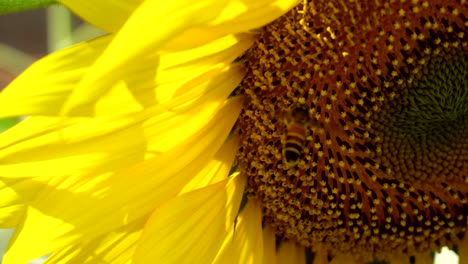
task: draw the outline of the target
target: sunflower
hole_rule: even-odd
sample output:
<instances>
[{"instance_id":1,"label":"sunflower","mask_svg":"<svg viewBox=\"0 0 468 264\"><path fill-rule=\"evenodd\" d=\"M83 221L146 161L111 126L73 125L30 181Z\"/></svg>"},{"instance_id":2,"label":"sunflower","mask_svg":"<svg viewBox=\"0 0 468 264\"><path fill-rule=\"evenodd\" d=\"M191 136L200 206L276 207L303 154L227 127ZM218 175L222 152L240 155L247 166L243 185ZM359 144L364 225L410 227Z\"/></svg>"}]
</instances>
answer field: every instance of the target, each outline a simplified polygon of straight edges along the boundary
<instances>
[{"instance_id":1,"label":"sunflower","mask_svg":"<svg viewBox=\"0 0 468 264\"><path fill-rule=\"evenodd\" d=\"M0 94L0 117L29 116L26 120L0 135L0 227L17 228L4 259L5 263L23 263L48 254L47 263L363 263L373 261L396 263L432 263L431 254L445 246L458 250L461 263L468 263L468 237L466 233L468 210L468 45L466 33L468 7L465 1L327 1L259 0L154 1L90 1L62 0L63 4L92 24L109 33L104 36L52 54L34 64Z\"/></svg>"}]
</instances>

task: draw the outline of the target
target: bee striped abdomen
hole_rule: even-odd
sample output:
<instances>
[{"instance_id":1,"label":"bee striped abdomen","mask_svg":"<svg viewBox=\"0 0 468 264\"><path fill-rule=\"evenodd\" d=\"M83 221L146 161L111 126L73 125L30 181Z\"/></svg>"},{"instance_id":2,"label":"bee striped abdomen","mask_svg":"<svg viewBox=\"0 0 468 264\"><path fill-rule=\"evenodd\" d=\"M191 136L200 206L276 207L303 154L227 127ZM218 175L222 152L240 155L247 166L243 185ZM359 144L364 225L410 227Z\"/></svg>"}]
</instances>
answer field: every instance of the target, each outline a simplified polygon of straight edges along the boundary
<instances>
[{"instance_id":1,"label":"bee striped abdomen","mask_svg":"<svg viewBox=\"0 0 468 264\"><path fill-rule=\"evenodd\" d=\"M285 147L283 150L283 157L286 164L291 166L295 165L298 161L304 148L304 144L306 136L306 128L304 124L298 123L293 123L288 126L288 130L286 136L286 142Z\"/></svg>"}]
</instances>

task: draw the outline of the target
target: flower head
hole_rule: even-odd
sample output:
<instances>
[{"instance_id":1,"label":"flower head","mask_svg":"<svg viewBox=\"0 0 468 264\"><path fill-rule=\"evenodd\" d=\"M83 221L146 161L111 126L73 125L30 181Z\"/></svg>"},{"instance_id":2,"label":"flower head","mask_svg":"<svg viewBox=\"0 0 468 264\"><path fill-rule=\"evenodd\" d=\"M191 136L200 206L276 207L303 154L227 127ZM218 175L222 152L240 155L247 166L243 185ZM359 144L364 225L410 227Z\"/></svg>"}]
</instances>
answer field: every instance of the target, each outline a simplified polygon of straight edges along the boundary
<instances>
[{"instance_id":1,"label":"flower head","mask_svg":"<svg viewBox=\"0 0 468 264\"><path fill-rule=\"evenodd\" d=\"M330 255L349 254L363 258L390 259L395 253L412 255L460 243L466 231L468 163L466 154L468 101L467 72L466 4L454 1L407 2L403 1L381 2L309 1L266 27L260 38L244 57L249 70L241 85L240 91L248 100L239 119L240 134L242 142L238 156L240 170L246 172L249 177L247 193L261 201L266 222L275 227L277 233L315 251L326 249ZM298 104L308 110L310 120L301 135L288 121L288 114L297 113ZM292 157L296 164L285 163L282 151L288 144L297 150Z\"/></svg>"},{"instance_id":2,"label":"flower head","mask_svg":"<svg viewBox=\"0 0 468 264\"><path fill-rule=\"evenodd\" d=\"M461 256L466 253L468 173L468 109L466 20L468 9L464 1L271 1L211 0L190 2L177 0L162 4L158 1L83 1L63 0L64 4L109 34L46 57L27 70L0 95L0 116L32 116L0 136L1 226L18 228L5 258L6 263L21 263L50 253L49 263L189 263L304 263L313 255L316 263L384 260L395 261L412 258L423 261L442 246L459 247Z\"/></svg>"}]
</instances>

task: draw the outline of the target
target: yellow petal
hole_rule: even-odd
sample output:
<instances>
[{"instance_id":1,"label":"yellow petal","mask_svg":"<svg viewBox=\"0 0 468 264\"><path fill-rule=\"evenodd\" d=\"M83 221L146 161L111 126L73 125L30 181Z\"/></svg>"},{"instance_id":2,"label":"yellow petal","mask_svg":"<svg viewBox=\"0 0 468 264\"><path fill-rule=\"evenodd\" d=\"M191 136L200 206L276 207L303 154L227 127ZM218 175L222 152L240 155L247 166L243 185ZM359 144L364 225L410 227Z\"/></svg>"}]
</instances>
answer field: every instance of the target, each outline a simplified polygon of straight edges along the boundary
<instances>
[{"instance_id":1,"label":"yellow petal","mask_svg":"<svg viewBox=\"0 0 468 264\"><path fill-rule=\"evenodd\" d=\"M35 182L31 181L27 178L23 179L10 179L0 178L0 228L15 228L24 215L27 206L32 203L38 192L45 186L44 183Z\"/></svg>"},{"instance_id":2,"label":"yellow petal","mask_svg":"<svg viewBox=\"0 0 468 264\"><path fill-rule=\"evenodd\" d=\"M94 105L94 100L78 108L83 112L94 112L97 116L113 114L123 108L129 108L128 105L136 101L140 107L146 108L156 104L161 104L169 109L177 105L196 100L208 92L221 86L230 91L237 87L245 74L244 70L238 65L232 65L231 62L247 49L254 41L252 34L237 34L224 37L202 47L181 52L162 54L159 58L159 68L148 58L138 63L137 68L117 77L126 79L120 81L111 89L111 93L106 95ZM114 94L116 89L120 89L117 94ZM123 96L126 90L128 96Z\"/></svg>"},{"instance_id":3,"label":"yellow petal","mask_svg":"<svg viewBox=\"0 0 468 264\"><path fill-rule=\"evenodd\" d=\"M300 0L258 0L254 1L246 0L231 0L228 4L222 11L222 13L218 16L216 20L212 21L211 24L216 26L216 29L231 33L244 32L254 29L257 29L269 23L278 18L300 3Z\"/></svg>"},{"instance_id":4,"label":"yellow petal","mask_svg":"<svg viewBox=\"0 0 468 264\"><path fill-rule=\"evenodd\" d=\"M305 264L305 251L303 247L298 246L295 242L289 241L285 242L282 242L279 249L277 257L277 263L280 264L288 264L290 263Z\"/></svg>"},{"instance_id":5,"label":"yellow petal","mask_svg":"<svg viewBox=\"0 0 468 264\"><path fill-rule=\"evenodd\" d=\"M180 34L169 40L161 48L167 51L179 50L201 45L223 35L256 30L278 18L298 4L301 0L259 0L255 1L247 0L229 0L225 6L216 18L201 25L192 25L188 27Z\"/></svg>"},{"instance_id":6,"label":"yellow petal","mask_svg":"<svg viewBox=\"0 0 468 264\"><path fill-rule=\"evenodd\" d=\"M180 193L181 194L192 191L196 189L201 188L220 181L226 179L234 161L235 156L238 145L238 138L230 138L223 146L215 155L208 165L202 170L194 176L188 184L184 186Z\"/></svg>"},{"instance_id":7,"label":"yellow petal","mask_svg":"<svg viewBox=\"0 0 468 264\"><path fill-rule=\"evenodd\" d=\"M131 14L143 0L101 0L97 1L91 0L58 0L64 5L70 9L84 20L93 25L107 32L115 32L122 26Z\"/></svg>"},{"instance_id":8,"label":"yellow petal","mask_svg":"<svg viewBox=\"0 0 468 264\"><path fill-rule=\"evenodd\" d=\"M341 254L343 255L334 256L330 263L331 264L357 264L359 263L354 260L353 256Z\"/></svg>"},{"instance_id":9,"label":"yellow petal","mask_svg":"<svg viewBox=\"0 0 468 264\"><path fill-rule=\"evenodd\" d=\"M0 93L0 118L15 116L40 115L50 115L57 114L72 91L74 87L92 64L112 39L109 35L90 41L79 44L52 54L36 62L11 83L5 90Z\"/></svg>"},{"instance_id":10,"label":"yellow petal","mask_svg":"<svg viewBox=\"0 0 468 264\"><path fill-rule=\"evenodd\" d=\"M237 219L235 227L233 227L233 236L228 238L228 243L224 244L213 264L236 264L240 263L251 264L255 264L262 263L264 251L263 245L262 222L262 208L254 201L249 201L240 213Z\"/></svg>"},{"instance_id":11,"label":"yellow petal","mask_svg":"<svg viewBox=\"0 0 468 264\"><path fill-rule=\"evenodd\" d=\"M76 175L65 177L56 177L42 192L28 209L25 221L18 233L14 243L5 256L11 263L21 263L41 256L48 253L85 239L92 239L102 234L116 229L145 215L178 193L189 180L206 165L222 145L235 122L240 111L242 104L238 97L231 100L215 115L203 129L189 137L185 143L154 157L113 173Z\"/></svg>"},{"instance_id":12,"label":"yellow petal","mask_svg":"<svg viewBox=\"0 0 468 264\"><path fill-rule=\"evenodd\" d=\"M231 63L239 56L243 54L253 43L255 39L252 34L236 34L223 37L199 47L183 51L167 53L161 54L156 76L156 83L157 103L164 103L170 99L184 94L189 91L193 91L192 85L187 87L187 83L202 83L212 79L218 75L224 73L226 69L232 67Z\"/></svg>"},{"instance_id":13,"label":"yellow petal","mask_svg":"<svg viewBox=\"0 0 468 264\"><path fill-rule=\"evenodd\" d=\"M56 264L77 263L84 263L87 257L80 253L87 252L82 243L79 244L75 244L60 250L49 255L44 263L45 264Z\"/></svg>"},{"instance_id":14,"label":"yellow petal","mask_svg":"<svg viewBox=\"0 0 468 264\"><path fill-rule=\"evenodd\" d=\"M75 174L89 173L93 171L117 169L142 160L146 149L146 141L144 134L135 117L98 119L66 122L62 125L59 118L38 118L29 119L12 128L4 134L0 134L0 175L7 177L52 176L65 176ZM49 126L34 126L42 120ZM32 133L28 133L27 128L32 129ZM126 154L120 151L127 151ZM120 133L112 133L118 131Z\"/></svg>"},{"instance_id":15,"label":"yellow petal","mask_svg":"<svg viewBox=\"0 0 468 264\"><path fill-rule=\"evenodd\" d=\"M328 252L325 250L317 250L319 251L315 252L313 263L314 264L327 264L329 263L328 258Z\"/></svg>"},{"instance_id":16,"label":"yellow petal","mask_svg":"<svg viewBox=\"0 0 468 264\"><path fill-rule=\"evenodd\" d=\"M113 47L120 42L113 41L109 47L94 65L89 73L76 88L66 106L65 112L75 115L80 115L91 113L96 101L114 87L123 85L132 92L136 99L142 106L146 107L156 104L168 103L171 98L178 97L182 99L198 95L204 92L220 80L226 79L225 75L234 71L241 71L233 69L230 65L234 59L241 55L255 41L251 34L238 34L223 37L203 46L179 52L158 54L157 46L131 62L120 64L120 60L126 55L120 51L118 55L113 53ZM129 42L125 41L125 51ZM233 77L238 76L243 74L234 74ZM123 101L120 105L125 105Z\"/></svg>"},{"instance_id":17,"label":"yellow petal","mask_svg":"<svg viewBox=\"0 0 468 264\"><path fill-rule=\"evenodd\" d=\"M93 263L105 263L120 264L131 263L131 260L135 251L136 245L141 235L143 227L147 219L146 217L136 221L117 230L99 237L90 241L84 241L53 253L47 260L45 264L58 263L78 263L82 264Z\"/></svg>"},{"instance_id":18,"label":"yellow petal","mask_svg":"<svg viewBox=\"0 0 468 264\"><path fill-rule=\"evenodd\" d=\"M228 179L201 189L196 190L177 197L162 206L153 214L144 230L143 234L137 248L134 261L135 264L142 263L189 263L193 262L204 263L211 263L234 222L235 217L239 208L246 180L243 175L234 175Z\"/></svg>"},{"instance_id":19,"label":"yellow petal","mask_svg":"<svg viewBox=\"0 0 468 264\"><path fill-rule=\"evenodd\" d=\"M273 229L268 225L266 225L263 231L263 239L264 249L263 262L261 263L268 264L275 264L277 263L276 250L276 237Z\"/></svg>"},{"instance_id":20,"label":"yellow petal","mask_svg":"<svg viewBox=\"0 0 468 264\"><path fill-rule=\"evenodd\" d=\"M227 108L231 109L232 113L226 114L225 119L228 120L231 128L240 111L242 98L233 98L229 99L228 104L224 105L224 99L228 97L229 89L224 89L224 86L219 86L197 100L187 105L178 106L158 116L151 118L144 123L145 129L145 135L148 140L147 145L148 157L152 152L155 155L165 152L179 144L184 144L186 148L191 146L187 139L195 134L212 133L205 124L210 122L214 126L219 126L212 121L216 113L216 118L221 118L218 112L222 108L224 114ZM226 124L225 120L221 122Z\"/></svg>"},{"instance_id":21,"label":"yellow petal","mask_svg":"<svg viewBox=\"0 0 468 264\"><path fill-rule=\"evenodd\" d=\"M33 118L26 120L0 135L0 175L11 177L50 176L54 175L58 176L88 173L92 171L110 171L127 166L143 159L168 150L181 143L205 126L222 106L230 91L220 84L207 94L180 110L168 112L166 108L157 106L142 112L120 116L105 117L90 119L68 119L62 123L60 118ZM230 115L233 121L238 116ZM46 125L41 124L42 120Z\"/></svg>"},{"instance_id":22,"label":"yellow petal","mask_svg":"<svg viewBox=\"0 0 468 264\"><path fill-rule=\"evenodd\" d=\"M105 94L96 104L92 103L85 108L80 108L83 112L78 114L83 115L93 112L96 116L121 114L139 111L155 104L164 104L169 108L175 105L195 100L214 87L222 85L231 90L239 84L244 74L238 65L231 67L230 63L250 46L254 40L251 34L239 34L227 36L205 46L182 52L164 54L157 58L153 56L147 56L133 66L129 68L127 74L114 75L120 80L113 86L109 86L109 93ZM34 64L15 80L10 85L4 92L0 93L0 117L35 115L58 115L63 105L81 79L88 71L93 62L113 38L107 36L75 46L48 56ZM156 60L160 61L157 73Z\"/></svg>"},{"instance_id":23,"label":"yellow petal","mask_svg":"<svg viewBox=\"0 0 468 264\"><path fill-rule=\"evenodd\" d=\"M434 258L432 252L427 252L429 253L421 254L417 254L414 256L415 260L415 264L433 264L434 260Z\"/></svg>"},{"instance_id":24,"label":"yellow petal","mask_svg":"<svg viewBox=\"0 0 468 264\"><path fill-rule=\"evenodd\" d=\"M115 84L116 75L120 75L127 70L133 69L128 65L141 63L142 58L148 57L148 54L154 54L155 51L159 51L161 46L168 40L181 33L184 29L193 25L201 24L212 19L219 13L227 0L205 0L193 2L188 2L185 0L175 0L162 3L158 0L147 0L141 4L117 34L114 40L93 66L93 70L85 77L72 98L67 104L65 112L68 112L74 108L81 106L95 100ZM156 34L148 34L149 29L155 30Z\"/></svg>"},{"instance_id":25,"label":"yellow petal","mask_svg":"<svg viewBox=\"0 0 468 264\"><path fill-rule=\"evenodd\" d=\"M42 115L58 115L62 107L80 80L88 71L91 66L112 39L110 35L73 46L49 55L38 61L31 66L10 84L0 95L0 117ZM97 115L111 115L141 111L145 102L138 101L151 95L154 103L154 75L155 67L150 58L146 58L134 72L112 87L110 92L104 96L97 106L93 106L86 112L93 112Z\"/></svg>"},{"instance_id":26,"label":"yellow petal","mask_svg":"<svg viewBox=\"0 0 468 264\"><path fill-rule=\"evenodd\" d=\"M468 264L468 235L466 231L462 240L458 245L458 252L459 260L459 264Z\"/></svg>"},{"instance_id":27,"label":"yellow petal","mask_svg":"<svg viewBox=\"0 0 468 264\"><path fill-rule=\"evenodd\" d=\"M395 254L395 256L390 259L389 263L392 264L410 264L410 257L406 255L401 255Z\"/></svg>"}]
</instances>

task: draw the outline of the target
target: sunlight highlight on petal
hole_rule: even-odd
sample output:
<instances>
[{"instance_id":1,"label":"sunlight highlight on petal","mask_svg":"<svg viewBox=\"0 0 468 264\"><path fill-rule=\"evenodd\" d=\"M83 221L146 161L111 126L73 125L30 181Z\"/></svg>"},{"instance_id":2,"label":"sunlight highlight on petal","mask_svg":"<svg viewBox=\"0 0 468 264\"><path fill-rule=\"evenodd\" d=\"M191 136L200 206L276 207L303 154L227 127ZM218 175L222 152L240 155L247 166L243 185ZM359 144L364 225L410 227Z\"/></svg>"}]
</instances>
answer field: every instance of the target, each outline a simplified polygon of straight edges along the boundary
<instances>
[{"instance_id":1,"label":"sunlight highlight on petal","mask_svg":"<svg viewBox=\"0 0 468 264\"><path fill-rule=\"evenodd\" d=\"M179 196L157 209L150 219L144 231L136 252L134 263L150 263L157 259L161 263L181 263L196 260L202 263L210 263L215 256L222 242L232 226L239 207L246 180L242 175L234 175L228 179L201 189Z\"/></svg>"},{"instance_id":2,"label":"sunlight highlight on petal","mask_svg":"<svg viewBox=\"0 0 468 264\"><path fill-rule=\"evenodd\" d=\"M95 104L90 104L80 115L92 112L99 116L135 112L156 104L164 104L169 107L196 99L214 87L222 85L234 88L241 80L244 74L238 66L231 66L230 63L253 43L252 34L239 34L235 36L227 36L205 46L191 50L177 53L164 54L159 58L160 66L156 72L156 56L146 56L144 60L139 62L126 76L119 76L120 81L110 88L110 93L106 94ZM0 117L35 115L58 115L64 103L73 91L74 87L88 71L95 59L105 48L112 38L108 36L74 46L46 57L33 65L0 94Z\"/></svg>"},{"instance_id":3,"label":"sunlight highlight on petal","mask_svg":"<svg viewBox=\"0 0 468 264\"><path fill-rule=\"evenodd\" d=\"M111 35L78 44L69 48L54 53L36 62L11 83L7 88L0 93L0 118L15 116L40 115L57 115L66 100L71 93L74 87L88 70L90 66L102 52L112 39Z\"/></svg>"},{"instance_id":4,"label":"sunlight highlight on petal","mask_svg":"<svg viewBox=\"0 0 468 264\"><path fill-rule=\"evenodd\" d=\"M459 242L458 248L459 264L468 264L468 234L466 233L465 232L464 237L461 242L460 244Z\"/></svg>"},{"instance_id":5,"label":"sunlight highlight on petal","mask_svg":"<svg viewBox=\"0 0 468 264\"><path fill-rule=\"evenodd\" d=\"M147 58L135 65L136 69L126 73L125 80L119 81L115 87L128 91L141 107L146 108L158 104L170 109L177 105L185 104L196 100L211 90L219 89L222 85L226 91L232 91L239 84L245 73L238 64L230 64L255 41L251 34L239 34L224 37L201 47L181 52L163 54L157 58L158 68L155 67L156 58ZM106 111L123 108L133 100L123 97L119 100L113 93L113 88L110 94L106 94L95 106L93 102L86 107L91 109L95 108L96 115L101 115Z\"/></svg>"},{"instance_id":6,"label":"sunlight highlight on petal","mask_svg":"<svg viewBox=\"0 0 468 264\"><path fill-rule=\"evenodd\" d=\"M263 230L263 246L264 250L263 260L262 264L275 264L277 263L276 250L276 237L273 229L268 225L266 225Z\"/></svg>"},{"instance_id":7,"label":"sunlight highlight on petal","mask_svg":"<svg viewBox=\"0 0 468 264\"><path fill-rule=\"evenodd\" d=\"M305 264L305 253L304 249L300 246L299 246L294 242L286 241L281 243L279 250L277 254L277 264L287 264L291 263L300 264Z\"/></svg>"},{"instance_id":8,"label":"sunlight highlight on petal","mask_svg":"<svg viewBox=\"0 0 468 264\"><path fill-rule=\"evenodd\" d=\"M208 165L202 170L194 176L188 184L184 186L180 193L181 194L192 191L196 189L201 188L220 181L226 179L234 161L235 156L238 145L238 138L232 138L227 141L215 155Z\"/></svg>"},{"instance_id":9,"label":"sunlight highlight on petal","mask_svg":"<svg viewBox=\"0 0 468 264\"><path fill-rule=\"evenodd\" d=\"M115 231L88 242L83 242L54 253L47 259L46 263L74 263L87 264L96 263L97 259L101 263L123 264L130 263L136 247L137 242L141 235L143 227L146 222L147 218L145 217Z\"/></svg>"},{"instance_id":10,"label":"sunlight highlight on petal","mask_svg":"<svg viewBox=\"0 0 468 264\"><path fill-rule=\"evenodd\" d=\"M258 0L254 1L246 0L231 0L226 7L216 20L211 23L221 30L232 33L244 32L259 28L271 22L284 14L299 3L302 0Z\"/></svg>"},{"instance_id":11,"label":"sunlight highlight on petal","mask_svg":"<svg viewBox=\"0 0 468 264\"><path fill-rule=\"evenodd\" d=\"M189 4L184 0L175 0L167 2L161 6L161 2L157 0L147 0L141 4L116 36L114 40L93 66L93 70L84 79L66 106L65 113L69 112L72 110L76 111L76 107L88 104L90 101L94 101L109 89L115 82L115 74L119 75L123 73L122 65L126 65L134 63L141 63L136 58L142 58L159 50L163 44L187 28L194 25L206 23L215 17L225 5L227 0L220 1L208 0L193 2ZM157 34L147 34L145 30L149 28L153 28L158 30Z\"/></svg>"},{"instance_id":12,"label":"sunlight highlight on petal","mask_svg":"<svg viewBox=\"0 0 468 264\"><path fill-rule=\"evenodd\" d=\"M10 177L51 176L63 176L94 171L116 169L142 159L146 150L146 144L142 129L138 124L136 117L105 118L88 120L82 120L82 122L65 122L61 124L60 119L49 119L52 128L44 127L42 131L38 131L30 137L22 138L14 135L14 131L23 130L27 127L33 127L37 122L49 120L39 117L26 120L18 128L14 127L4 135L0 135L0 139L7 138L2 143L14 142L0 147L0 174ZM128 151L117 155L119 149ZM109 137L98 138L105 135ZM114 162L119 159L119 163ZM120 133L112 133L118 131Z\"/></svg>"},{"instance_id":13,"label":"sunlight highlight on petal","mask_svg":"<svg viewBox=\"0 0 468 264\"><path fill-rule=\"evenodd\" d=\"M32 203L37 194L45 185L40 183L35 184L28 179L30 178L20 179L8 179L0 177L0 197L3 197L0 201L0 228L13 228L18 225L25 212L28 205Z\"/></svg>"},{"instance_id":14,"label":"sunlight highlight on petal","mask_svg":"<svg viewBox=\"0 0 468 264\"><path fill-rule=\"evenodd\" d=\"M93 66L92 71L74 91L64 111L71 111L70 114L77 115L88 115L92 113L96 101L114 87L124 85L143 107L166 103L173 104L170 100L180 96L179 101L202 94L220 80L239 78L244 75L241 71L235 70L236 66L230 64L253 44L254 39L252 34L238 34L223 37L200 47L173 53L160 53L156 48L143 55L137 61L125 64L119 74L114 73L102 79L97 64ZM112 70L111 67L118 66L115 61L121 59L122 54L109 56L100 58L98 63L105 63L103 70ZM106 50L105 54L112 51ZM95 75L99 79L93 79ZM125 106L124 101L120 105ZM233 74L227 77L226 74ZM111 45L115 45L115 40ZM109 105L104 103L104 107ZM116 103L111 101L112 105Z\"/></svg>"},{"instance_id":15,"label":"sunlight highlight on petal","mask_svg":"<svg viewBox=\"0 0 468 264\"><path fill-rule=\"evenodd\" d=\"M264 251L263 247L262 224L262 218L261 209L255 201L249 201L239 214L234 227L233 225L232 233L225 240L223 246L219 252L213 264L239 264L237 263L253 264L262 263Z\"/></svg>"},{"instance_id":16,"label":"sunlight highlight on petal","mask_svg":"<svg viewBox=\"0 0 468 264\"><path fill-rule=\"evenodd\" d=\"M26 220L21 231L17 236L13 247L9 249L5 257L12 263L19 263L36 258L83 239L92 239L102 234L113 230L147 214L169 199L177 194L198 171L202 170L222 145L235 122L242 106L241 98L233 98L199 131L191 131L192 135L181 144L166 152L152 158L116 172L103 174L88 174L65 177L49 184L37 198L28 211Z\"/></svg>"},{"instance_id":17,"label":"sunlight highlight on petal","mask_svg":"<svg viewBox=\"0 0 468 264\"><path fill-rule=\"evenodd\" d=\"M0 134L0 152L9 147L31 139L54 131L73 124L82 119L69 119L61 121L62 120L52 117L40 117L37 116L33 117L29 117L12 127L5 131Z\"/></svg>"},{"instance_id":18,"label":"sunlight highlight on petal","mask_svg":"<svg viewBox=\"0 0 468 264\"><path fill-rule=\"evenodd\" d=\"M297 4L301 0L274 0L276 1L266 0L253 1L245 0L230 0L216 19L207 24L196 27L187 28L183 33L170 40L164 45L163 49L170 50L186 49L191 47L200 45L225 34L229 34L241 32L248 32L252 30L256 30L284 14ZM192 41L187 41L188 38Z\"/></svg>"},{"instance_id":19,"label":"sunlight highlight on petal","mask_svg":"<svg viewBox=\"0 0 468 264\"><path fill-rule=\"evenodd\" d=\"M250 47L255 40L253 34L238 34L236 35L229 35L199 47L183 51L167 53L161 54L156 76L156 83L157 103L163 103L172 98L190 91L196 93L199 89L194 89L192 85L187 87L187 83L202 83L214 78L217 78L219 74L223 74L228 67L236 67L231 63Z\"/></svg>"},{"instance_id":20,"label":"sunlight highlight on petal","mask_svg":"<svg viewBox=\"0 0 468 264\"><path fill-rule=\"evenodd\" d=\"M195 101L195 106L185 105L183 109L168 112L166 108L157 106L142 112L121 116L104 117L91 119L68 120L62 124L60 119L32 118L24 121L15 127L0 135L0 141L6 145L0 146L0 174L10 177L20 177L81 174L96 171L102 171L115 170L143 159L147 159L166 151L183 142L210 121L214 114L222 107L224 99L229 95L230 90L220 85L204 96ZM50 125L39 125L40 121L44 121ZM237 83L231 83L233 89ZM234 121L237 116L232 116Z\"/></svg>"},{"instance_id":21,"label":"sunlight highlight on petal","mask_svg":"<svg viewBox=\"0 0 468 264\"><path fill-rule=\"evenodd\" d=\"M115 32L119 30L134 10L140 5L143 0L101 0L97 1L89 0L58 0L64 5L70 9L76 14L92 25L93 25L107 32Z\"/></svg>"}]
</instances>

